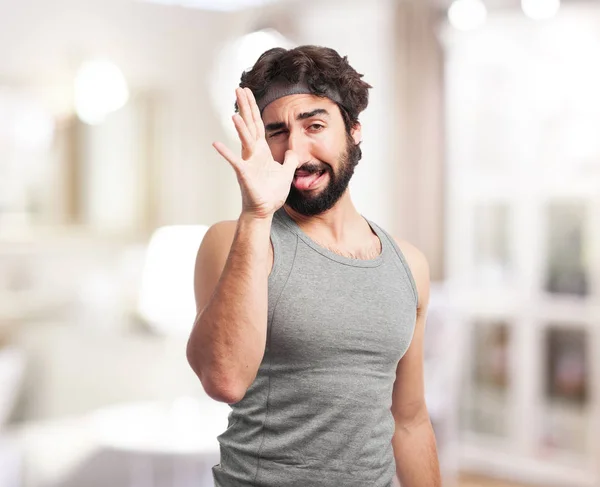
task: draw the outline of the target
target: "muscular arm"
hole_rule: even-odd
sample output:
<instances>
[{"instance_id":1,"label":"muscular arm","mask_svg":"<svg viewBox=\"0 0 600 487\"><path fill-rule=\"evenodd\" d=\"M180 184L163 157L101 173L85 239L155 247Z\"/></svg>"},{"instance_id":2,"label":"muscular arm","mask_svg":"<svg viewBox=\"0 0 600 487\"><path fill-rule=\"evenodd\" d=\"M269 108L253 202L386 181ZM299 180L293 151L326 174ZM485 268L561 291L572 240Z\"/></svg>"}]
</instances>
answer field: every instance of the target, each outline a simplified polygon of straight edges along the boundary
<instances>
[{"instance_id":1,"label":"muscular arm","mask_svg":"<svg viewBox=\"0 0 600 487\"><path fill-rule=\"evenodd\" d=\"M232 118L242 145L241 157L236 156L225 144L216 141L213 146L235 171L242 195L242 212L233 232L232 222L219 223L208 231L199 249L195 272L195 291L197 306L197 315L187 346L188 361L210 396L222 402L235 403L240 401L256 377L266 346L268 295L268 277L272 264L270 233L273 215L284 203L290 191L296 169L300 166L301 160L295 152L289 149L285 153L283 161L275 161L267 140L261 114L251 89L236 88L236 98L239 110Z\"/></svg>"},{"instance_id":2,"label":"muscular arm","mask_svg":"<svg viewBox=\"0 0 600 487\"><path fill-rule=\"evenodd\" d=\"M258 219L242 215L237 222L223 222L215 225L209 229L199 249L196 263L194 284L197 308L197 317L188 341L187 350L188 362L200 380L207 394L216 400L232 404L241 400L255 378L265 351L267 324L268 275L272 264L270 238L271 218Z\"/></svg>"},{"instance_id":3,"label":"muscular arm","mask_svg":"<svg viewBox=\"0 0 600 487\"><path fill-rule=\"evenodd\" d=\"M429 271L427 261L420 251L406 242L397 241L408 262L417 286L419 300L414 334L410 347L398 364L396 378L393 391L392 408L396 426L392 442L394 451L397 475L403 487L441 487L441 479L435 437L425 402L423 362L424 358L423 347L425 322L429 296Z\"/></svg>"}]
</instances>

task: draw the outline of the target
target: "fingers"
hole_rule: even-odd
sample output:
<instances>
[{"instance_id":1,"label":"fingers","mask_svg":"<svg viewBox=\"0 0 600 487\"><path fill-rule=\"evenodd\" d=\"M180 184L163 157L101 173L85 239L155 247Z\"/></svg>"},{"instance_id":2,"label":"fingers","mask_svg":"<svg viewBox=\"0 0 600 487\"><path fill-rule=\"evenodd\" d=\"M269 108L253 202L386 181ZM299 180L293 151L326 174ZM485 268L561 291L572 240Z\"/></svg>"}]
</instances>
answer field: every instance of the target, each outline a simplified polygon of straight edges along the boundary
<instances>
[{"instance_id":1,"label":"fingers","mask_svg":"<svg viewBox=\"0 0 600 487\"><path fill-rule=\"evenodd\" d=\"M232 118L235 127L243 147L249 151L253 150L255 139L250 133L247 127L242 118L239 114L234 114Z\"/></svg>"},{"instance_id":2,"label":"fingers","mask_svg":"<svg viewBox=\"0 0 600 487\"><path fill-rule=\"evenodd\" d=\"M292 175L298 167L302 164L300 159L295 152L291 150L286 150L284 158L283 165Z\"/></svg>"},{"instance_id":3,"label":"fingers","mask_svg":"<svg viewBox=\"0 0 600 487\"><path fill-rule=\"evenodd\" d=\"M241 117L253 139L255 140L257 135L256 125L253 118L252 111L248 98L248 91L251 91L246 89L238 88L236 91L238 105Z\"/></svg>"},{"instance_id":4,"label":"fingers","mask_svg":"<svg viewBox=\"0 0 600 487\"><path fill-rule=\"evenodd\" d=\"M251 109L254 123L256 127L256 132L258 137L262 139L265 135L264 124L262 120L261 114L252 91L246 87L249 102Z\"/></svg>"},{"instance_id":5,"label":"fingers","mask_svg":"<svg viewBox=\"0 0 600 487\"><path fill-rule=\"evenodd\" d=\"M257 103L252 92L249 88L239 88L235 90L238 102L239 114L233 115L233 121L237 132L243 147L242 156L245 160L252 153L256 141L260 138L264 139L265 133L264 126Z\"/></svg>"},{"instance_id":6,"label":"fingers","mask_svg":"<svg viewBox=\"0 0 600 487\"><path fill-rule=\"evenodd\" d=\"M212 145L222 157L228 161L237 173L240 169L240 163L239 159L230 149L220 142L214 142Z\"/></svg>"}]
</instances>

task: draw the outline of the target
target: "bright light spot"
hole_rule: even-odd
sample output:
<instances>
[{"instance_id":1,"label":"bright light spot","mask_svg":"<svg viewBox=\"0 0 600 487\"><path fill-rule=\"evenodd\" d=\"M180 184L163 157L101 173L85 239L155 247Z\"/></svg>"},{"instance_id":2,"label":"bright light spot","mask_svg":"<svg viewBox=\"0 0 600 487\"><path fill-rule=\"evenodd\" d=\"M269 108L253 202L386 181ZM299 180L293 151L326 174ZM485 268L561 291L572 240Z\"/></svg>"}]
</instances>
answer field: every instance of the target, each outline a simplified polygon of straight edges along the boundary
<instances>
[{"instance_id":1,"label":"bright light spot","mask_svg":"<svg viewBox=\"0 0 600 487\"><path fill-rule=\"evenodd\" d=\"M218 57L218 64L215 69L212 85L214 96L212 97L216 110L222 117L223 123L230 136L237 140L237 133L231 119L234 110L235 90L239 85L242 73L252 67L262 53L275 47L292 48L293 44L276 30L270 29L258 30L242 37L225 47Z\"/></svg>"},{"instance_id":2,"label":"bright light spot","mask_svg":"<svg viewBox=\"0 0 600 487\"><path fill-rule=\"evenodd\" d=\"M160 333L170 335L189 334L195 318L196 312L193 285L194 268L197 251L208 227L201 225L180 226L162 227L155 231L149 243L144 268L138 307L141 315L153 329Z\"/></svg>"},{"instance_id":3,"label":"bright light spot","mask_svg":"<svg viewBox=\"0 0 600 487\"><path fill-rule=\"evenodd\" d=\"M450 7L448 11L448 17L452 26L459 30L467 31L476 29L484 25L487 17L487 10L485 4L480 0L455 0Z\"/></svg>"},{"instance_id":4,"label":"bright light spot","mask_svg":"<svg viewBox=\"0 0 600 487\"><path fill-rule=\"evenodd\" d=\"M83 122L93 125L103 122L107 115L119 109L125 105L129 97L129 93L126 81L123 74L117 66L110 61L102 60L85 62L80 68L75 78L75 109L78 116Z\"/></svg>"},{"instance_id":5,"label":"bright light spot","mask_svg":"<svg viewBox=\"0 0 600 487\"><path fill-rule=\"evenodd\" d=\"M558 12L560 8L560 0L521 0L522 11L529 17L534 20L547 20L553 18Z\"/></svg>"},{"instance_id":6,"label":"bright light spot","mask_svg":"<svg viewBox=\"0 0 600 487\"><path fill-rule=\"evenodd\" d=\"M251 67L261 54L270 49L275 47L279 47L286 44L286 39L277 32L271 29L267 29L248 34L240 39L235 48L237 51L237 58L240 68L246 69Z\"/></svg>"}]
</instances>

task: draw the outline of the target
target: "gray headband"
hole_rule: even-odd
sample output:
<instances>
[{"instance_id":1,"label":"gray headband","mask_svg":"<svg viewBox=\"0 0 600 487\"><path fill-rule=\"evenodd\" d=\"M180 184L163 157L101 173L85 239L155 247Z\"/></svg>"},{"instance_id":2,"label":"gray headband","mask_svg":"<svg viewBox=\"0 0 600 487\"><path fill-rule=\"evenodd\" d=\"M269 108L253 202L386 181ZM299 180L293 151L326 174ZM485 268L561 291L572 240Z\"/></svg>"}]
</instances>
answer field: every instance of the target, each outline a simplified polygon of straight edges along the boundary
<instances>
[{"instance_id":1,"label":"gray headband","mask_svg":"<svg viewBox=\"0 0 600 487\"><path fill-rule=\"evenodd\" d=\"M309 94L317 96L324 96L341 105L342 105L342 98L337 90L328 87L323 94L317 94L304 82L295 83L295 84L284 81L279 81L272 84L267 90L264 96L257 101L257 104L261 113L261 115L267 105L278 99L289 95L302 94Z\"/></svg>"}]
</instances>

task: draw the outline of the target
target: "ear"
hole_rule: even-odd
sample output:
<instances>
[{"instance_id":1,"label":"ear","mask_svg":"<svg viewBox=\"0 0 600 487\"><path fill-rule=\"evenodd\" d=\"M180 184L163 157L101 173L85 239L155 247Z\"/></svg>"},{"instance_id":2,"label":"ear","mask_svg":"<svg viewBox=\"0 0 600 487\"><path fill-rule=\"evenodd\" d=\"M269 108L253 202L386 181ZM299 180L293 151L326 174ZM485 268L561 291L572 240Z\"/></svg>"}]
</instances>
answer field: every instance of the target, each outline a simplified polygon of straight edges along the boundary
<instances>
[{"instance_id":1,"label":"ear","mask_svg":"<svg viewBox=\"0 0 600 487\"><path fill-rule=\"evenodd\" d=\"M360 123L361 122L357 122L351 130L351 135L356 145L358 145L361 141L362 143L362 127Z\"/></svg>"}]
</instances>

